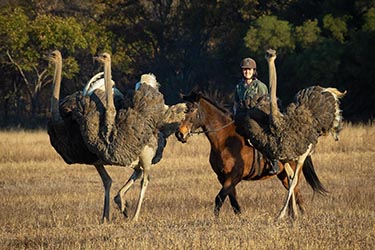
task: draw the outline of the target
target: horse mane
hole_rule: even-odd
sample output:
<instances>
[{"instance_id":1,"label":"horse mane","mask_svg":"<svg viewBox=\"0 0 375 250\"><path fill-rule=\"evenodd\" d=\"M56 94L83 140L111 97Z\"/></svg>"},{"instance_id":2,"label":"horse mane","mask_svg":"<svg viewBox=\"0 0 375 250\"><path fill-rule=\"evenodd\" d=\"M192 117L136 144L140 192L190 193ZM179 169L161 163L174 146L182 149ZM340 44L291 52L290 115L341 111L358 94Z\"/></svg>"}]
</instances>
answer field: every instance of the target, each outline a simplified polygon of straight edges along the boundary
<instances>
[{"instance_id":1,"label":"horse mane","mask_svg":"<svg viewBox=\"0 0 375 250\"><path fill-rule=\"evenodd\" d=\"M210 91L204 90L206 91L192 91L189 96L194 98L184 99L190 101L198 102L199 98L202 98L214 106L226 115L230 116L234 116L233 115L230 104L224 101L230 98L227 97L229 96L224 95L224 94L217 91Z\"/></svg>"}]
</instances>

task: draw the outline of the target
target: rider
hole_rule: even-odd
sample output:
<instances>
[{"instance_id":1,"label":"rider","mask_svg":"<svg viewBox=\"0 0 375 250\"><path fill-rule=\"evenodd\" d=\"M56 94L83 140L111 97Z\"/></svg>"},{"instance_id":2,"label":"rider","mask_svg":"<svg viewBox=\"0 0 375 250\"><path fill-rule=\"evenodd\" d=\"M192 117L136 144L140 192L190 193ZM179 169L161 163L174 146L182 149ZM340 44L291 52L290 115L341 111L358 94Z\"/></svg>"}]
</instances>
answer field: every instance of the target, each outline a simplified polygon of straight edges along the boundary
<instances>
[{"instance_id":1,"label":"rider","mask_svg":"<svg viewBox=\"0 0 375 250\"><path fill-rule=\"evenodd\" d=\"M266 85L257 78L256 63L252 58L244 58L240 65L242 72L242 77L238 84L236 85L235 94L234 112L236 113L238 109L245 108L249 108L255 105L256 100L261 96L268 94L268 89Z\"/></svg>"},{"instance_id":2,"label":"rider","mask_svg":"<svg viewBox=\"0 0 375 250\"><path fill-rule=\"evenodd\" d=\"M242 71L242 78L236 86L235 91L235 100L233 108L234 114L236 115L238 111L253 107L256 103L259 97L264 95L268 95L268 89L266 85L261 81L257 78L256 63L254 59L247 57L249 58L244 58L241 62L240 66ZM272 167L269 171L270 174L275 174L279 171L278 164L277 160L273 160L271 165Z\"/></svg>"}]
</instances>

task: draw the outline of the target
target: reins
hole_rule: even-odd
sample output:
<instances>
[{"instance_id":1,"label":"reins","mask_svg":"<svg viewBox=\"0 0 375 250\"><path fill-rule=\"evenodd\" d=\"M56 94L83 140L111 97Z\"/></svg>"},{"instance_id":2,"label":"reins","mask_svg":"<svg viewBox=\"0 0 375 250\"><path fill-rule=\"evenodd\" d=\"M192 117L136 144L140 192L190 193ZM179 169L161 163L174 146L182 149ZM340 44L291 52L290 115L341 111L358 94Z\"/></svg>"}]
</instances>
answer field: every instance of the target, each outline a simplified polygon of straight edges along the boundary
<instances>
[{"instance_id":1,"label":"reins","mask_svg":"<svg viewBox=\"0 0 375 250\"><path fill-rule=\"evenodd\" d=\"M189 132L190 135L199 134L208 133L212 133L217 132L229 126L235 122L236 121L232 120L231 121L223 126L216 129L210 130L205 130L199 131ZM198 113L197 115L200 119L203 115L200 112L199 103L198 106Z\"/></svg>"},{"instance_id":2,"label":"reins","mask_svg":"<svg viewBox=\"0 0 375 250\"><path fill-rule=\"evenodd\" d=\"M231 121L225 125L217 129L211 130L205 130L199 131L189 132L189 134L197 134L208 133L217 132L225 128L234 123L234 120Z\"/></svg>"}]
</instances>

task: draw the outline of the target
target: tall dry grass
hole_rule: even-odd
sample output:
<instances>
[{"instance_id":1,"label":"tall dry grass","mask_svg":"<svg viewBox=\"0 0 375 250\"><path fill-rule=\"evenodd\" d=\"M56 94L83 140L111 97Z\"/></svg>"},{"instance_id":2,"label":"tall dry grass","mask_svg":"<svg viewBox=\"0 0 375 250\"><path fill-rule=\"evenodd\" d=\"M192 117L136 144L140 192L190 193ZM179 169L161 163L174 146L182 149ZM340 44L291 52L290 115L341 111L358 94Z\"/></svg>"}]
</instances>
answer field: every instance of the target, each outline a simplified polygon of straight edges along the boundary
<instances>
[{"instance_id":1,"label":"tall dry grass","mask_svg":"<svg viewBox=\"0 0 375 250\"><path fill-rule=\"evenodd\" d=\"M85 165L66 165L49 143L48 136L45 131L34 132L16 131L0 132L0 249L273 249L374 249L375 245L375 167L375 127L363 125L358 126L346 125L337 143L331 137L321 138L313 158L317 174L330 192L328 196L315 195L303 179L302 192L306 202L307 212L293 223L287 219L276 222L275 218L282 206L286 193L277 179L254 182L241 182L238 186L239 201L243 211L240 217L234 215L227 200L218 219L213 216L213 203L220 186L208 162L209 145L205 136L195 136L184 146L173 138L169 139L163 160L152 171L152 177L149 185L139 221L135 223L123 218L111 200L111 223L99 225L103 204L103 190L100 178L93 167ZM112 198L127 179L131 172L128 168L112 166L107 168L113 179ZM139 188L139 183L127 193L131 213L135 209Z\"/></svg>"}]
</instances>

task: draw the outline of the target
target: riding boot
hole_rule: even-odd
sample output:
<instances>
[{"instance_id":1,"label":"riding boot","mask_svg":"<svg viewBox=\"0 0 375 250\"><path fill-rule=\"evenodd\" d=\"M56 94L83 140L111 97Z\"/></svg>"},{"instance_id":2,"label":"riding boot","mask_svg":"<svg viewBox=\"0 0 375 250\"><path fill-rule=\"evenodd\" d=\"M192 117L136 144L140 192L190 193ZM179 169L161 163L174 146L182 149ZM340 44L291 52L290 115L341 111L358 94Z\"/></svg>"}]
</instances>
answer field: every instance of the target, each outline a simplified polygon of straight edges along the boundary
<instances>
[{"instance_id":1,"label":"riding boot","mask_svg":"<svg viewBox=\"0 0 375 250\"><path fill-rule=\"evenodd\" d=\"M279 171L278 161L277 159L273 159L270 164L271 167L269 171L269 174L277 174Z\"/></svg>"}]
</instances>

